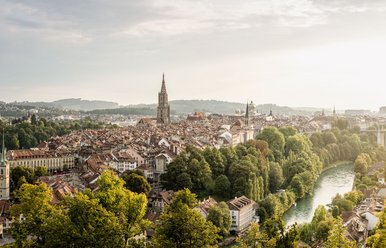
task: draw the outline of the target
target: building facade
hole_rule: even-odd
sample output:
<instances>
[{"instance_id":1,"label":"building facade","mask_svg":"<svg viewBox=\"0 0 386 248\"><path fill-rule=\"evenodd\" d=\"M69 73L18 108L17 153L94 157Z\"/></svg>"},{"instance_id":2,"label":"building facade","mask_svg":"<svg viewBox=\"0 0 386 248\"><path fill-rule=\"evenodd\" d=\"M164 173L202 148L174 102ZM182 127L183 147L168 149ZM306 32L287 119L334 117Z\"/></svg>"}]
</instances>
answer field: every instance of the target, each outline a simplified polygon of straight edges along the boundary
<instances>
[{"instance_id":1,"label":"building facade","mask_svg":"<svg viewBox=\"0 0 386 248\"><path fill-rule=\"evenodd\" d=\"M9 166L12 168L19 166L28 167L34 169L37 167L43 167L47 168L48 172L52 173L58 170L70 169L74 168L75 164L75 159L74 154L55 151L48 151L29 149L24 150L11 150L8 155L9 162Z\"/></svg>"},{"instance_id":2,"label":"building facade","mask_svg":"<svg viewBox=\"0 0 386 248\"><path fill-rule=\"evenodd\" d=\"M0 160L0 200L8 200L10 197L10 176L9 178L10 170L10 165L6 158L4 140L4 133L3 135L3 139L1 155Z\"/></svg>"},{"instance_id":3,"label":"building facade","mask_svg":"<svg viewBox=\"0 0 386 248\"><path fill-rule=\"evenodd\" d=\"M227 202L228 206L230 210L231 220L232 221L231 226L231 230L234 231L238 232L243 230L247 228L252 222L257 221L258 221L258 219L255 213L257 208L257 207L256 203L252 200L251 200L244 196L243 196L236 198Z\"/></svg>"},{"instance_id":4,"label":"building facade","mask_svg":"<svg viewBox=\"0 0 386 248\"><path fill-rule=\"evenodd\" d=\"M168 96L165 83L164 75L163 73L163 78L162 83L161 90L158 95L158 99L157 118L157 123L160 124L169 124L170 122L170 107L168 101Z\"/></svg>"}]
</instances>

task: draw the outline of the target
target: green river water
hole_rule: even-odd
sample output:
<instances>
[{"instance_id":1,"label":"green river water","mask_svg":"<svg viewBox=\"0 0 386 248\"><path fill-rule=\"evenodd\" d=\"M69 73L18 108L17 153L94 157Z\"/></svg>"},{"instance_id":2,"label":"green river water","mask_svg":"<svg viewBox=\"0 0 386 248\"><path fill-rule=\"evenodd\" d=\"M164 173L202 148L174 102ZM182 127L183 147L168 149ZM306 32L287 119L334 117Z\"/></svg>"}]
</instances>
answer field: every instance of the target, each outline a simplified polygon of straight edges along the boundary
<instances>
[{"instance_id":1,"label":"green river water","mask_svg":"<svg viewBox=\"0 0 386 248\"><path fill-rule=\"evenodd\" d=\"M329 169L323 172L319 177L315 185L314 192L311 196L308 196L300 200L286 212L283 216L284 222L285 220L287 226L291 225L295 223L300 224L312 221L312 219L314 212L318 205L325 205L329 204L334 196L338 193L343 194L352 190L353 183L355 174L353 170L353 163L348 163L346 164L337 166Z\"/></svg>"}]
</instances>

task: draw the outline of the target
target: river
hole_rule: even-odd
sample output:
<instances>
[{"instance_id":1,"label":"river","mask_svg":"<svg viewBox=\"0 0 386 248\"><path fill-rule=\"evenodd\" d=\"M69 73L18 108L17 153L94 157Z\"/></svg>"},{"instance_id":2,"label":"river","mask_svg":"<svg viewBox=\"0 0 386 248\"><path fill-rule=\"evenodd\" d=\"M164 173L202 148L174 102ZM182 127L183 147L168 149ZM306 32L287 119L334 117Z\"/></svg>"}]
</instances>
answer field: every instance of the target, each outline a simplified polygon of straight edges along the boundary
<instances>
[{"instance_id":1,"label":"river","mask_svg":"<svg viewBox=\"0 0 386 248\"><path fill-rule=\"evenodd\" d=\"M355 174L353 170L353 163L348 163L343 165L339 165L336 167L331 168L323 172L319 177L315 185L314 191L313 195L305 197L297 202L295 206L291 207L283 216L283 220L286 222L286 227L295 223L300 224L308 222L311 222L314 212L318 205L325 205L329 204L334 196L338 193L343 194L352 190L353 183Z\"/></svg>"}]
</instances>

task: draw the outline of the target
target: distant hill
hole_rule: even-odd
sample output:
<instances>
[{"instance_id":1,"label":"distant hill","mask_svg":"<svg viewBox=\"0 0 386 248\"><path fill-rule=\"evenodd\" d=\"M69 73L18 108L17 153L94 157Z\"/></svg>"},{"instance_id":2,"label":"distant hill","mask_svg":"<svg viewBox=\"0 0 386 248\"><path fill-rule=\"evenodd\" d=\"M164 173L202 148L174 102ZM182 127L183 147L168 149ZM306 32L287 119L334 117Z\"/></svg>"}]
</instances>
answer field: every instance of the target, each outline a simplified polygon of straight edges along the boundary
<instances>
[{"instance_id":1,"label":"distant hill","mask_svg":"<svg viewBox=\"0 0 386 248\"><path fill-rule=\"evenodd\" d=\"M71 98L69 99L64 99L51 102L15 102L12 104L17 105L26 106L45 107L49 107L63 109L80 110L87 111L101 109L110 109L117 108L119 107L118 103L105 101L93 100L83 100L80 98Z\"/></svg>"},{"instance_id":2,"label":"distant hill","mask_svg":"<svg viewBox=\"0 0 386 248\"><path fill-rule=\"evenodd\" d=\"M91 114L108 114L135 115L146 115L155 116L156 112L157 104L140 104L125 106L119 106L118 103L105 101L93 100L84 100L80 98L72 98L68 99L64 99L51 102L13 102L12 105L19 106L42 108L52 108L66 110L85 111ZM245 111L246 103L241 103L211 100L174 100L169 102L172 114L185 115L196 112L201 112L223 114L235 114L236 110ZM274 114L278 114L295 115L295 114L308 115L321 109L313 108L294 108L272 104L261 104L256 106L259 113L267 114L272 110Z\"/></svg>"},{"instance_id":3,"label":"distant hill","mask_svg":"<svg viewBox=\"0 0 386 248\"><path fill-rule=\"evenodd\" d=\"M175 114L187 114L195 112L203 112L223 114L234 114L236 110L245 111L246 103L239 103L222 101L212 100L174 100L169 102L170 104L171 112ZM280 106L273 104L261 104L256 106L259 113L268 114L272 110L274 114L284 114L293 115L297 114L308 115L313 113L315 109L308 111L307 112L307 108L301 108L297 109L284 106ZM132 111L135 109L152 110L156 113L157 104L139 104L137 105L132 105L125 107L121 108L121 110L126 109ZM145 112L149 113L148 111Z\"/></svg>"}]
</instances>

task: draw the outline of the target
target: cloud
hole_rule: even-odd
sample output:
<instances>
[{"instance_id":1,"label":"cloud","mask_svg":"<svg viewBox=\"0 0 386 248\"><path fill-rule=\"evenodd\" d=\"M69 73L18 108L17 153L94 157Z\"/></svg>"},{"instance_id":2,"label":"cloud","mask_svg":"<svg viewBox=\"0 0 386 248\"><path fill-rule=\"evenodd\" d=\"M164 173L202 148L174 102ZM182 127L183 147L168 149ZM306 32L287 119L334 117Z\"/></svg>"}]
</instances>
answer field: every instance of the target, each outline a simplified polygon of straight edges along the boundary
<instances>
[{"instance_id":1,"label":"cloud","mask_svg":"<svg viewBox=\"0 0 386 248\"><path fill-rule=\"evenodd\" d=\"M19 3L15 2L7 2L3 4L0 13L0 18L3 20L0 26L0 30L2 30L3 35L8 33L24 35L27 34L32 34L43 38L47 40L75 43L84 43L89 41L92 39L83 32L70 20L56 13L52 13L45 9Z\"/></svg>"},{"instance_id":2,"label":"cloud","mask_svg":"<svg viewBox=\"0 0 386 248\"><path fill-rule=\"evenodd\" d=\"M16 33L29 32L45 39L66 42L85 43L102 36L118 38L136 36L136 37L164 35L165 36L204 32L266 28L306 28L318 25L328 24L330 16L339 13L361 13L371 11L385 11L386 5L379 0L368 1L350 0L216 0L146 0L136 1L116 0L112 1L96 0L71 0L67 1L51 0L32 1L4 0L0 12L0 27L4 31Z\"/></svg>"},{"instance_id":3,"label":"cloud","mask_svg":"<svg viewBox=\"0 0 386 248\"><path fill-rule=\"evenodd\" d=\"M262 27L267 28L307 28L312 26L329 24L329 19L331 15L342 14L352 14L361 13L369 11L385 11L385 5L376 0L371 3L353 0L336 1L297 0L245 0L241 1L235 0L197 0L193 1L179 0L153 0L147 7L157 13L157 17L150 20L146 20L127 27L118 33L123 34L141 36L174 35L203 31L203 32L231 30L238 29L253 29Z\"/></svg>"}]
</instances>

